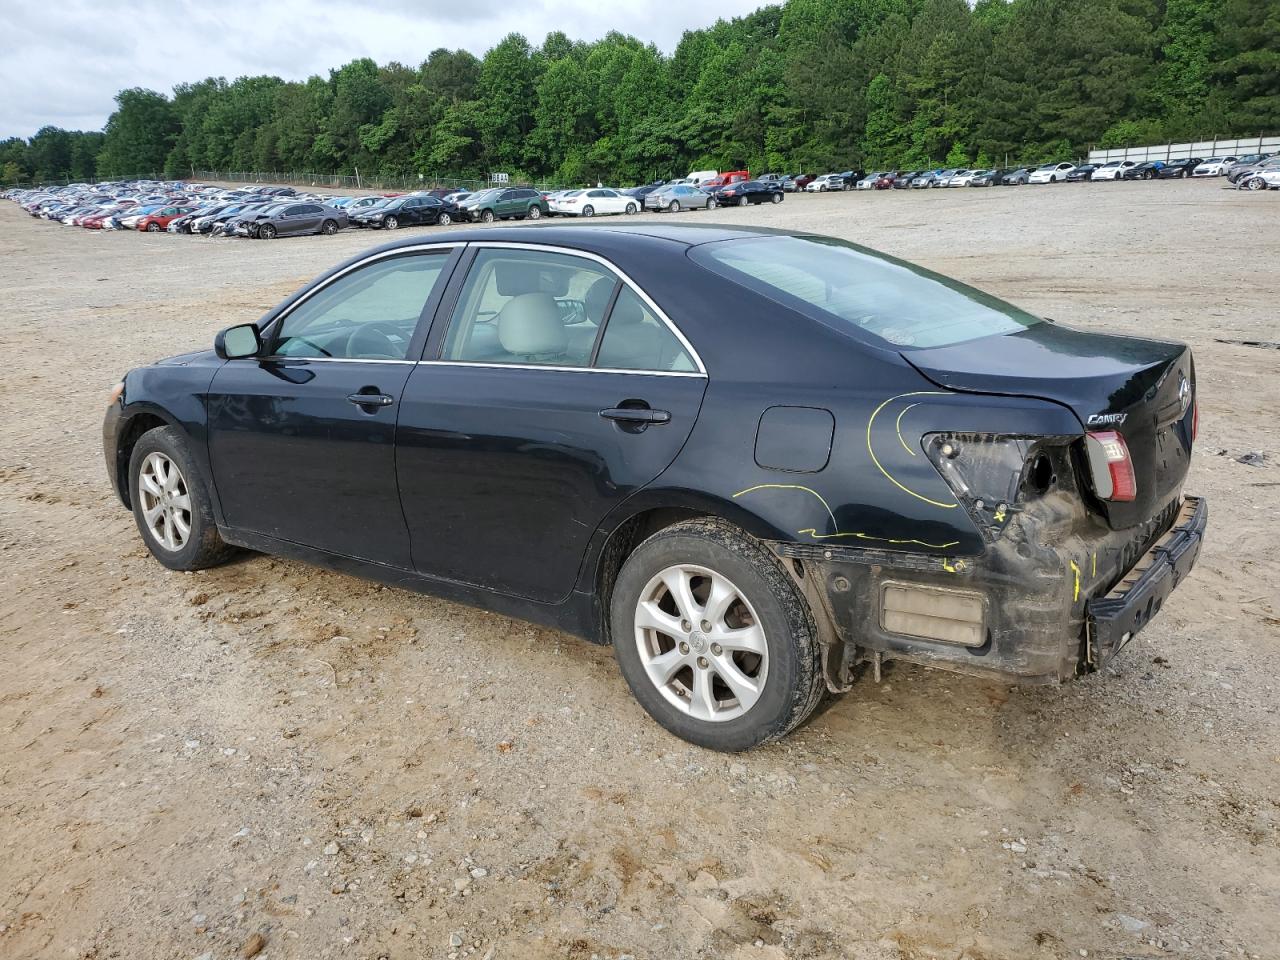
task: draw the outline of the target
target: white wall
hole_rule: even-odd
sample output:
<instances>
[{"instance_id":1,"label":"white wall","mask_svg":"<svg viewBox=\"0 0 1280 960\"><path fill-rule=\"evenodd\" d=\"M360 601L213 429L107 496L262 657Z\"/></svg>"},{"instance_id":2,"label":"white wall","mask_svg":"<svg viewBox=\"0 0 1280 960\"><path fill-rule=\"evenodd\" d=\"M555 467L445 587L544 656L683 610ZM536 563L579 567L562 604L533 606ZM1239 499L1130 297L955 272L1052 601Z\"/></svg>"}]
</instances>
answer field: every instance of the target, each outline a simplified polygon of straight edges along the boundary
<instances>
[{"instance_id":1,"label":"white wall","mask_svg":"<svg viewBox=\"0 0 1280 960\"><path fill-rule=\"evenodd\" d=\"M1242 155L1256 153L1280 153L1280 135L1238 139L1227 139L1137 147L1090 150L1087 160L1092 163L1102 163L1113 160L1161 160L1165 161L1196 157L1204 158Z\"/></svg>"}]
</instances>

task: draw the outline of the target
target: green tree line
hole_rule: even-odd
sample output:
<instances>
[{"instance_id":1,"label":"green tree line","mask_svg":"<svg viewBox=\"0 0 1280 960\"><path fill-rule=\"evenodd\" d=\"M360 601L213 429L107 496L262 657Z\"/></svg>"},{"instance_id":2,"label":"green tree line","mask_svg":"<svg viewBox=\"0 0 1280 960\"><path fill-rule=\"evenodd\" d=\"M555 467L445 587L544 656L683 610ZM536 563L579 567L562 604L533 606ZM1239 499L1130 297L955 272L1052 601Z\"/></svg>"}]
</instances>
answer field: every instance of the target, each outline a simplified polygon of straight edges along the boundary
<instances>
[{"instance_id":1,"label":"green tree line","mask_svg":"<svg viewBox=\"0 0 1280 960\"><path fill-rule=\"evenodd\" d=\"M479 58L463 50L436 49L417 67L360 59L300 83L269 76L211 78L175 87L172 96L141 89L123 90L103 132L69 132L47 126L29 140L0 141L0 180L105 177L157 172L178 178L196 170L283 170L395 176L480 176L492 170L568 183L640 181L700 168L804 171L1036 161L1078 156L1088 147L1255 135L1280 129L1280 5L1274 0L976 0L793 0L685 34L671 55L621 32L587 44L550 32L539 47L512 33Z\"/></svg>"}]
</instances>

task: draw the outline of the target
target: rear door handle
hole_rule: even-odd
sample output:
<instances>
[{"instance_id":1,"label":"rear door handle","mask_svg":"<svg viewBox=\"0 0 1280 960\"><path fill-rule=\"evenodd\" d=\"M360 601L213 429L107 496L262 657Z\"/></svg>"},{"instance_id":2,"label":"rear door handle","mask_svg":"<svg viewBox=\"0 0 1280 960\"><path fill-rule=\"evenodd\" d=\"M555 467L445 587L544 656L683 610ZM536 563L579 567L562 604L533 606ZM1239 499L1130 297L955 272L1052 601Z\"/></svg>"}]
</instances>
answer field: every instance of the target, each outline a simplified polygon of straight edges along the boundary
<instances>
[{"instance_id":1,"label":"rear door handle","mask_svg":"<svg viewBox=\"0 0 1280 960\"><path fill-rule=\"evenodd\" d=\"M349 401L359 406L377 406L382 407L391 405L395 402L393 397L385 394L363 393L356 393L346 397Z\"/></svg>"},{"instance_id":2,"label":"rear door handle","mask_svg":"<svg viewBox=\"0 0 1280 960\"><path fill-rule=\"evenodd\" d=\"M603 418L619 422L638 424L661 424L669 422L672 417L668 411L646 408L622 408L608 408L600 411L599 415Z\"/></svg>"}]
</instances>

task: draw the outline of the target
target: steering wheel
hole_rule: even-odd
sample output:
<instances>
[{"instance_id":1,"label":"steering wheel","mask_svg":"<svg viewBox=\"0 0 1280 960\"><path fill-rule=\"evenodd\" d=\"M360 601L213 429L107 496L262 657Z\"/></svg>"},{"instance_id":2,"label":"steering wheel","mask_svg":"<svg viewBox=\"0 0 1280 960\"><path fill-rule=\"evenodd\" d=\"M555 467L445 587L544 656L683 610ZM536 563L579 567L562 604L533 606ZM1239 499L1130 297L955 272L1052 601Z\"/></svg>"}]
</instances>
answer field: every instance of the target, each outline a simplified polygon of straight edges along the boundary
<instances>
[{"instance_id":1,"label":"steering wheel","mask_svg":"<svg viewBox=\"0 0 1280 960\"><path fill-rule=\"evenodd\" d=\"M377 324L363 324L347 340L347 353L349 357L365 359L402 359L403 353L386 333L379 329Z\"/></svg>"}]
</instances>

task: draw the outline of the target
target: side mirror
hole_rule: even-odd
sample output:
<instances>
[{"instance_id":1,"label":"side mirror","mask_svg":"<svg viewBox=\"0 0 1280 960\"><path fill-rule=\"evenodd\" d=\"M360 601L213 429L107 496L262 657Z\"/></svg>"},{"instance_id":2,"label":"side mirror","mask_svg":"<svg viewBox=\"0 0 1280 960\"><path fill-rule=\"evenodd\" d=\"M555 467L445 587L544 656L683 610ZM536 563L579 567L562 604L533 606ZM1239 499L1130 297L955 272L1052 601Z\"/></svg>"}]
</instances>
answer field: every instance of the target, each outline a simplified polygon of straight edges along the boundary
<instances>
[{"instance_id":1,"label":"side mirror","mask_svg":"<svg viewBox=\"0 0 1280 960\"><path fill-rule=\"evenodd\" d=\"M232 326L218 333L215 338L214 349L217 356L221 359L237 359L257 356L261 352L263 344L259 330L254 323Z\"/></svg>"}]
</instances>

